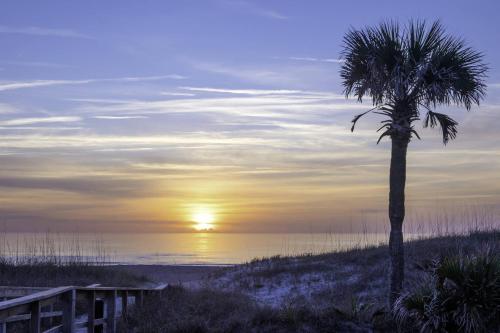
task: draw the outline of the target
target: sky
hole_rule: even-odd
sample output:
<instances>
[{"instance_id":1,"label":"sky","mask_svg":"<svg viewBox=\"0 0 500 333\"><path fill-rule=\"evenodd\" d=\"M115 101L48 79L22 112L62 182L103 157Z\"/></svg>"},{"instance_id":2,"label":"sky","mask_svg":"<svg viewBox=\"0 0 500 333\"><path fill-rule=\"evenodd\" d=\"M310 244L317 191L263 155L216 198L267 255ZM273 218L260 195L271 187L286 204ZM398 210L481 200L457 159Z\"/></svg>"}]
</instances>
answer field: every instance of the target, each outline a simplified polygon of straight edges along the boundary
<instances>
[{"instance_id":1,"label":"sky","mask_svg":"<svg viewBox=\"0 0 500 333\"><path fill-rule=\"evenodd\" d=\"M237 0L127 1L1 1L0 15L0 227L7 231L186 232L208 225L218 232L342 232L379 219L386 224L390 143L386 140L377 145L377 116L363 118L354 134L349 131L352 116L370 108L370 102L359 103L342 95L339 73L342 38L350 27L361 28L390 19L405 23L410 19L441 20L449 33L465 39L474 49L482 52L489 67L487 96L480 107L473 107L470 112L455 107L441 108L460 122L458 138L444 147L437 131L420 129L422 140L411 141L408 158L407 205L409 214L424 218L430 212L458 214L461 207L474 207L500 217L500 26L498 1L362 1L266 1Z\"/></svg>"}]
</instances>

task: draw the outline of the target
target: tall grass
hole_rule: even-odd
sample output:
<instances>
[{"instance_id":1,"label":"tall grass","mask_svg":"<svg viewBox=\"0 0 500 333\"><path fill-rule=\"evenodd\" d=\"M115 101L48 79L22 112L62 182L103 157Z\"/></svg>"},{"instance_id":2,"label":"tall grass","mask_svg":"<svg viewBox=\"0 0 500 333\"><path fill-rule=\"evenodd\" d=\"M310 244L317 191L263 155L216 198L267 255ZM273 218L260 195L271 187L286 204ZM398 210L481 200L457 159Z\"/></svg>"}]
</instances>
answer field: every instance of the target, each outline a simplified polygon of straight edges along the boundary
<instances>
[{"instance_id":1,"label":"tall grass","mask_svg":"<svg viewBox=\"0 0 500 333\"><path fill-rule=\"evenodd\" d=\"M77 233L70 236L47 232L44 234L18 234L14 237L4 232L0 234L0 264L4 264L20 266L25 265L52 265L61 266L68 265L72 266L77 265L93 266L106 265L111 263L110 257L107 252L103 240L97 237L88 244L84 244Z\"/></svg>"},{"instance_id":2,"label":"tall grass","mask_svg":"<svg viewBox=\"0 0 500 333\"><path fill-rule=\"evenodd\" d=\"M373 215L367 216L361 216L355 222L351 221L340 233L329 230L320 234L311 232L308 237L308 244L303 244L293 235L288 235L282 240L280 254L271 256L275 258L317 255L367 249L388 244L390 226L386 215ZM425 212L418 210L410 210L407 214L403 225L405 242L443 237L466 236L474 233L495 231L500 230L500 217L494 210L479 206L469 205L463 205L453 209L449 208L437 209L430 212ZM256 262L267 258L255 258L250 261Z\"/></svg>"},{"instance_id":3,"label":"tall grass","mask_svg":"<svg viewBox=\"0 0 500 333\"><path fill-rule=\"evenodd\" d=\"M112 286L137 286L148 282L147 278L141 275L128 272L109 265L112 261L106 251L103 240L97 237L90 242L83 242L77 234L70 236L49 233L43 234L20 234L14 237L3 232L0 236L0 286L28 286L51 287L66 285L87 285L97 283Z\"/></svg>"}]
</instances>

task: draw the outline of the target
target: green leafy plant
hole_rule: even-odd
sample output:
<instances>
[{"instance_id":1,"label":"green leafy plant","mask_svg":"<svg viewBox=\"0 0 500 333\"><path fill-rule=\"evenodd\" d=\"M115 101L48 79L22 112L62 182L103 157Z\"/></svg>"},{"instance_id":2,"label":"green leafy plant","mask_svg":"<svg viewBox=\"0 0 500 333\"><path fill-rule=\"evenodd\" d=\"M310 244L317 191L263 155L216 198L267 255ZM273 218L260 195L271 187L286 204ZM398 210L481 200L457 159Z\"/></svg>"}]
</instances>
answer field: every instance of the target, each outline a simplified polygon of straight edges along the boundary
<instances>
[{"instance_id":1,"label":"green leafy plant","mask_svg":"<svg viewBox=\"0 0 500 333\"><path fill-rule=\"evenodd\" d=\"M445 258L435 263L431 275L428 280L415 290L399 297L395 304L394 309L397 320L402 326L419 328L421 332L497 332L500 328L500 258L490 250L476 256L460 256Z\"/></svg>"}]
</instances>

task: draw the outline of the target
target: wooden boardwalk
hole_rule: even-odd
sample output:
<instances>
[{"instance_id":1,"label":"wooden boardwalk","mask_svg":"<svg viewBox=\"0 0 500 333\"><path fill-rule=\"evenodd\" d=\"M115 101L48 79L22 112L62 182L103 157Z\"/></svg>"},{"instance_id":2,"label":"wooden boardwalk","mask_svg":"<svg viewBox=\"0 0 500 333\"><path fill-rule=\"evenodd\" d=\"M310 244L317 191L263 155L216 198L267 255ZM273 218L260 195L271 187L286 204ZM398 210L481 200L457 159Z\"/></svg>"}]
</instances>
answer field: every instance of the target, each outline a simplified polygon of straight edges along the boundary
<instances>
[{"instance_id":1,"label":"wooden boardwalk","mask_svg":"<svg viewBox=\"0 0 500 333\"><path fill-rule=\"evenodd\" d=\"M28 325L30 333L52 333L61 332L65 333L88 332L116 332L116 322L117 318L127 312L127 308L131 304L141 305L144 297L151 293L158 292L164 289L166 284L153 288L102 287L99 285L92 285L87 287L66 286L49 289L45 288L15 287L0 287L0 299L4 299L0 304L0 333L8 333L10 328L21 323Z\"/></svg>"}]
</instances>

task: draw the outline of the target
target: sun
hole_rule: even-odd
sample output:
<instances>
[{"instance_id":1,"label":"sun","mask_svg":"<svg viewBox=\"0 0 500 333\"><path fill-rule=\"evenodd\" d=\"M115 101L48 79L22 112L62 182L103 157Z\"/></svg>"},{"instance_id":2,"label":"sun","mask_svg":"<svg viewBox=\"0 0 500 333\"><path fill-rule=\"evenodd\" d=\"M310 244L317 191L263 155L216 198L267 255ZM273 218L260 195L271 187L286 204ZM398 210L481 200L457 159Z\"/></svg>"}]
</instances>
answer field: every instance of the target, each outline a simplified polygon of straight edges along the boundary
<instances>
[{"instance_id":1,"label":"sun","mask_svg":"<svg viewBox=\"0 0 500 333\"><path fill-rule=\"evenodd\" d=\"M195 222L194 229L198 231L205 231L210 230L214 228L214 225L215 217L213 213L208 211L200 211L193 214L192 219Z\"/></svg>"}]
</instances>

